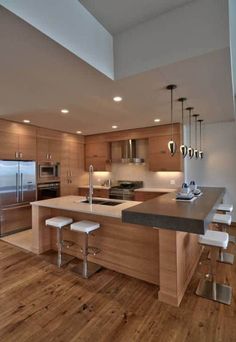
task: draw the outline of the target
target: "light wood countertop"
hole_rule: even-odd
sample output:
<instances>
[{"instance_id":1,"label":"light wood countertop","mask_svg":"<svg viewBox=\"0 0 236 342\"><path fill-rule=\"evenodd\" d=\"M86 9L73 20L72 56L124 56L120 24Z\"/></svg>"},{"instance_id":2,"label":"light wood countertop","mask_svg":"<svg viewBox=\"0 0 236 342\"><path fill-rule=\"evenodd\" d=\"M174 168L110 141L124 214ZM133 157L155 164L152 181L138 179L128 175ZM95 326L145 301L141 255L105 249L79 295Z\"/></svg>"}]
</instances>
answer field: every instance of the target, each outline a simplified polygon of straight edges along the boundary
<instances>
[{"instance_id":1,"label":"light wood countertop","mask_svg":"<svg viewBox=\"0 0 236 342\"><path fill-rule=\"evenodd\" d=\"M80 196L65 196L51 199L32 202L32 206L39 206L51 208L56 209L66 210L96 215L112 217L117 218L121 218L122 214L122 210L126 209L141 203L136 201L127 201L99 198L94 197L93 199L99 199L105 202L106 201L110 202L111 201L117 202L122 204L114 206L95 204L81 203L87 198Z\"/></svg>"}]
</instances>

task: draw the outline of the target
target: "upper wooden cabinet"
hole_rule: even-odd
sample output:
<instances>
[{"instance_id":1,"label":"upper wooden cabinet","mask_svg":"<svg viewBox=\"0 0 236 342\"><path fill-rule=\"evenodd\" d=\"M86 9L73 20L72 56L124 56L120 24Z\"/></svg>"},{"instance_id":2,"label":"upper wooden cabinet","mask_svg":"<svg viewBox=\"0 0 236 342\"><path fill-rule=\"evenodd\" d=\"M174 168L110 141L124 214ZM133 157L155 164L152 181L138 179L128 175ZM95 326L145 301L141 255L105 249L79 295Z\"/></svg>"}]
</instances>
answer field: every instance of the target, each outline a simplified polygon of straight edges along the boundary
<instances>
[{"instance_id":1,"label":"upper wooden cabinet","mask_svg":"<svg viewBox=\"0 0 236 342\"><path fill-rule=\"evenodd\" d=\"M36 129L33 127L3 120L0 120L0 159L6 159L29 160L36 160Z\"/></svg>"},{"instance_id":2,"label":"upper wooden cabinet","mask_svg":"<svg viewBox=\"0 0 236 342\"><path fill-rule=\"evenodd\" d=\"M38 137L37 140L37 160L40 161L45 161L60 162L61 158L61 148L62 144L61 140L57 139L53 139L42 137Z\"/></svg>"},{"instance_id":3,"label":"upper wooden cabinet","mask_svg":"<svg viewBox=\"0 0 236 342\"><path fill-rule=\"evenodd\" d=\"M85 170L88 171L89 165L93 165L94 171L110 171L111 169L111 147L110 143L106 142L96 142L89 143L89 142L85 144Z\"/></svg>"},{"instance_id":4,"label":"upper wooden cabinet","mask_svg":"<svg viewBox=\"0 0 236 342\"><path fill-rule=\"evenodd\" d=\"M179 151L180 141L180 134L174 134L173 139L176 143L177 146L175 155L171 157L168 147L168 142L170 139L170 135L155 136L149 138L148 154L149 164L149 171L182 171L183 167L183 160L182 156Z\"/></svg>"},{"instance_id":5,"label":"upper wooden cabinet","mask_svg":"<svg viewBox=\"0 0 236 342\"><path fill-rule=\"evenodd\" d=\"M63 139L62 151L61 166L61 196L72 195L78 195L78 186L80 178L84 171L84 144L80 141L73 137L68 137L65 139Z\"/></svg>"}]
</instances>

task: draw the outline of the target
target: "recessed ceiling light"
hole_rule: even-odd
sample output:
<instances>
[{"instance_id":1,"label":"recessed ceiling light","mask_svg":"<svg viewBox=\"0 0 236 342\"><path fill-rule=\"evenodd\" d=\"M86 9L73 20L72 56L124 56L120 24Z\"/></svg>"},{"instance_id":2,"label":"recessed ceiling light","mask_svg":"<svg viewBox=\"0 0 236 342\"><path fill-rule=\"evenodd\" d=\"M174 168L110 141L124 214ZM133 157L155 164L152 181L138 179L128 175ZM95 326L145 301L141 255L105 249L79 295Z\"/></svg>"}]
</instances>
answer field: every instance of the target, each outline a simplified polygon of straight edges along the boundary
<instances>
[{"instance_id":1,"label":"recessed ceiling light","mask_svg":"<svg viewBox=\"0 0 236 342\"><path fill-rule=\"evenodd\" d=\"M113 97L113 100L116 102L121 102L122 101L122 97L118 96L114 96L116 97Z\"/></svg>"},{"instance_id":2,"label":"recessed ceiling light","mask_svg":"<svg viewBox=\"0 0 236 342\"><path fill-rule=\"evenodd\" d=\"M61 113L65 114L69 113L69 110L67 109L61 109Z\"/></svg>"},{"instance_id":3,"label":"recessed ceiling light","mask_svg":"<svg viewBox=\"0 0 236 342\"><path fill-rule=\"evenodd\" d=\"M76 131L77 134L82 134L82 131Z\"/></svg>"},{"instance_id":4,"label":"recessed ceiling light","mask_svg":"<svg viewBox=\"0 0 236 342\"><path fill-rule=\"evenodd\" d=\"M160 119L156 118L155 120L154 118L154 122L160 122Z\"/></svg>"},{"instance_id":5,"label":"recessed ceiling light","mask_svg":"<svg viewBox=\"0 0 236 342\"><path fill-rule=\"evenodd\" d=\"M22 121L25 123L30 123L30 120L26 119Z\"/></svg>"},{"instance_id":6,"label":"recessed ceiling light","mask_svg":"<svg viewBox=\"0 0 236 342\"><path fill-rule=\"evenodd\" d=\"M112 127L113 129L117 129L119 127L117 125L113 125Z\"/></svg>"}]
</instances>

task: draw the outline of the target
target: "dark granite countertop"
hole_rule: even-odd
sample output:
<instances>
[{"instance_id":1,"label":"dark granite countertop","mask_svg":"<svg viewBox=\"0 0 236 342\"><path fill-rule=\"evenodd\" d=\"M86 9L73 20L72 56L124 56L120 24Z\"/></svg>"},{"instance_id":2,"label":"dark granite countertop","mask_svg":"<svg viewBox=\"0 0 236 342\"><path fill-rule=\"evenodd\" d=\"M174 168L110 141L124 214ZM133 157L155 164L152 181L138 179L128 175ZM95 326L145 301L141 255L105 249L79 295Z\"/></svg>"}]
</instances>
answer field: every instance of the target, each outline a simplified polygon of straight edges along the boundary
<instances>
[{"instance_id":1,"label":"dark granite countertop","mask_svg":"<svg viewBox=\"0 0 236 342\"><path fill-rule=\"evenodd\" d=\"M122 211L122 222L137 224L166 229L170 229L176 231L182 231L200 234L204 234L216 210L216 206L221 202L225 193L225 188L209 187L202 187L201 189L203 194L194 201L192 202L179 202L175 200L176 193L172 192L144 202L135 206Z\"/></svg>"}]
</instances>

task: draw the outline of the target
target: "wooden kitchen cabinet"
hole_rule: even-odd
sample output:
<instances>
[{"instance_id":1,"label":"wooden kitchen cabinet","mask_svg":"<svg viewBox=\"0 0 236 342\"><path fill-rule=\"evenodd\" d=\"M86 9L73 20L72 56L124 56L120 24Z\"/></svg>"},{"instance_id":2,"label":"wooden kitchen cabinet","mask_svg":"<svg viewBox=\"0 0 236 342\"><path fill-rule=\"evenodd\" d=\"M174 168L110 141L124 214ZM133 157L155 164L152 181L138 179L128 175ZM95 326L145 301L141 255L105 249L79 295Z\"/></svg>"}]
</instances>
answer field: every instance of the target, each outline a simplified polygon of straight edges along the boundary
<instances>
[{"instance_id":1,"label":"wooden kitchen cabinet","mask_svg":"<svg viewBox=\"0 0 236 342\"><path fill-rule=\"evenodd\" d=\"M18 135L13 133L4 132L0 132L0 159L16 159L18 148Z\"/></svg>"},{"instance_id":2,"label":"wooden kitchen cabinet","mask_svg":"<svg viewBox=\"0 0 236 342\"><path fill-rule=\"evenodd\" d=\"M93 165L94 171L110 171L111 169L111 147L110 143L106 142L98 142L96 143L86 143L85 146L85 170L88 171L90 165Z\"/></svg>"},{"instance_id":3,"label":"wooden kitchen cabinet","mask_svg":"<svg viewBox=\"0 0 236 342\"><path fill-rule=\"evenodd\" d=\"M98 189L94 188L93 191L93 197L108 198L109 198L109 189ZM79 186L78 192L79 196L84 196L85 198L88 194L89 190L88 186L87 188L80 188Z\"/></svg>"},{"instance_id":4,"label":"wooden kitchen cabinet","mask_svg":"<svg viewBox=\"0 0 236 342\"><path fill-rule=\"evenodd\" d=\"M37 140L37 160L41 162L50 162L48 161L55 162L60 162L61 158L61 147L62 143L61 140L57 139L53 139L42 137L38 137Z\"/></svg>"},{"instance_id":5,"label":"wooden kitchen cabinet","mask_svg":"<svg viewBox=\"0 0 236 342\"><path fill-rule=\"evenodd\" d=\"M20 124L3 120L0 120L0 159L25 160L36 160L36 128Z\"/></svg>"},{"instance_id":6,"label":"wooden kitchen cabinet","mask_svg":"<svg viewBox=\"0 0 236 342\"><path fill-rule=\"evenodd\" d=\"M135 191L135 197L134 199L135 201L139 201L143 202L160 196L166 194L166 192L162 192L148 191Z\"/></svg>"},{"instance_id":7,"label":"wooden kitchen cabinet","mask_svg":"<svg viewBox=\"0 0 236 342\"><path fill-rule=\"evenodd\" d=\"M78 188L79 178L84 171L84 144L77 140L68 138L69 139L63 139L62 151L61 166L61 196L72 195L78 195Z\"/></svg>"},{"instance_id":8,"label":"wooden kitchen cabinet","mask_svg":"<svg viewBox=\"0 0 236 342\"><path fill-rule=\"evenodd\" d=\"M183 160L182 156L179 151L180 141L180 134L173 134L173 138L177 146L175 155L171 157L168 147L168 142L170 139L170 135L166 135L149 137L148 155L149 159L149 171L182 171L183 167Z\"/></svg>"}]
</instances>

